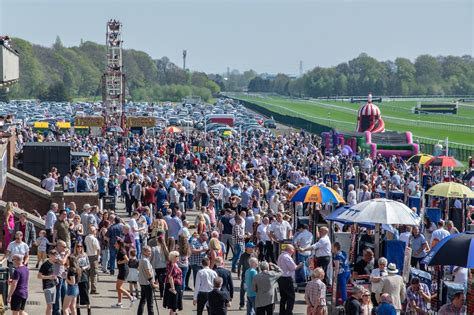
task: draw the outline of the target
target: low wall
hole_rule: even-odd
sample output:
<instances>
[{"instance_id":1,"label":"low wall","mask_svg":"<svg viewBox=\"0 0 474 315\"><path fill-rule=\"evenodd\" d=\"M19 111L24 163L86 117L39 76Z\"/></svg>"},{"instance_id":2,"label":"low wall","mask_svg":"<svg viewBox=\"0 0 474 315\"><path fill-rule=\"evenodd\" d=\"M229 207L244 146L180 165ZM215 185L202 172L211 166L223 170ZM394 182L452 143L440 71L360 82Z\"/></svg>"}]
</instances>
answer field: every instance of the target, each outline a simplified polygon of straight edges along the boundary
<instances>
[{"instance_id":1,"label":"low wall","mask_svg":"<svg viewBox=\"0 0 474 315\"><path fill-rule=\"evenodd\" d=\"M58 203L60 209L63 209L65 205L72 201L76 203L78 209L82 209L84 204L98 205L99 203L98 193L93 192L87 193L65 193L61 191L47 192L49 191L43 189L38 185L32 183L28 180L30 175L20 171L15 172L23 176L21 177L17 176L13 173L9 171L7 174L7 183L3 193L2 200L7 201L18 202L19 207L29 211L36 210L42 215L46 214L52 202Z\"/></svg>"},{"instance_id":2,"label":"low wall","mask_svg":"<svg viewBox=\"0 0 474 315\"><path fill-rule=\"evenodd\" d=\"M8 170L9 173L18 177L30 183L39 187L40 185L41 187L41 180L36 177L29 174L19 169L14 167L10 167Z\"/></svg>"}]
</instances>

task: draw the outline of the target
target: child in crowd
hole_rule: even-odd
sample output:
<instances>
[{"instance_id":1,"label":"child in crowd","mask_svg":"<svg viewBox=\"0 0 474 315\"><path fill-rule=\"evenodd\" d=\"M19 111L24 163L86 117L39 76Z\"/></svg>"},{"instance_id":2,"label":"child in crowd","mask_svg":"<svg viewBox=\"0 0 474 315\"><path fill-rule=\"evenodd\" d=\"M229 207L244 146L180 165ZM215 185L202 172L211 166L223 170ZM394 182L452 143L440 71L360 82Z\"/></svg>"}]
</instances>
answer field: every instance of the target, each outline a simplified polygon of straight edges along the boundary
<instances>
[{"instance_id":1,"label":"child in crowd","mask_svg":"<svg viewBox=\"0 0 474 315\"><path fill-rule=\"evenodd\" d=\"M129 284L129 291L131 295L137 297L139 292L138 287L138 276L139 272L138 271L139 261L137 258L135 249L131 249L130 252L130 258L128 262L129 272L127 277L127 281ZM135 291L132 289L135 289L136 294L132 293Z\"/></svg>"},{"instance_id":2,"label":"child in crowd","mask_svg":"<svg viewBox=\"0 0 474 315\"><path fill-rule=\"evenodd\" d=\"M46 231L42 229L39 233L39 237L36 239L36 243L35 243L38 248L37 251L37 261L36 268L38 268L47 258L47 245L53 245L53 243L49 242L49 241L46 236Z\"/></svg>"}]
</instances>

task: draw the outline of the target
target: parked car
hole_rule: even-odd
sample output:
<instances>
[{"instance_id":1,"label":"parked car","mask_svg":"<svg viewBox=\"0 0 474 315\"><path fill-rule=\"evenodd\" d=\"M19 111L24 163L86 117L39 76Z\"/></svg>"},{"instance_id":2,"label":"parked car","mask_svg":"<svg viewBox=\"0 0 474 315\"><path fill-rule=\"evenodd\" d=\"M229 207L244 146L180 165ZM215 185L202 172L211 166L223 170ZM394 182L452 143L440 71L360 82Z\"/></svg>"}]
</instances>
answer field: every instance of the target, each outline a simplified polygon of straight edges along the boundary
<instances>
[{"instance_id":1,"label":"parked car","mask_svg":"<svg viewBox=\"0 0 474 315\"><path fill-rule=\"evenodd\" d=\"M274 129L278 126L276 126L276 122L272 119L268 119L264 121L263 125L265 128L269 128Z\"/></svg>"}]
</instances>

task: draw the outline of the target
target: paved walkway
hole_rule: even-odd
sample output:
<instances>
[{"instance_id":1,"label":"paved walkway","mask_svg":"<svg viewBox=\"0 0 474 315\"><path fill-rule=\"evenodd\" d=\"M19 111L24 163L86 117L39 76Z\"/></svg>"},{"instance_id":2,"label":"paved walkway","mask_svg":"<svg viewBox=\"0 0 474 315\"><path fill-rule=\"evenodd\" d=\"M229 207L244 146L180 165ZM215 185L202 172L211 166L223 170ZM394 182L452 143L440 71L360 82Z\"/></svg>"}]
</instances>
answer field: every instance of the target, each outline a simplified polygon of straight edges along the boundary
<instances>
[{"instance_id":1,"label":"paved walkway","mask_svg":"<svg viewBox=\"0 0 474 315\"><path fill-rule=\"evenodd\" d=\"M123 309L115 309L110 306L118 302L115 287L116 276L107 275L100 272L99 277L98 289L99 295L91 295L92 314L105 314L102 312L113 312L113 314L136 314L138 306L138 300L131 308L128 300L123 299ZM29 290L29 295L26 310L30 315L43 314L45 309L44 297L41 285L41 280L37 279L36 257L31 256L29 264L30 269ZM246 314L245 308L239 312L239 296L240 280L237 279L237 275L233 273L234 285L236 289L234 295L234 299L229 310L229 314ZM183 311L179 314L195 314L196 308L192 302L192 292L184 292L183 303ZM306 314L306 307L303 293L297 293L296 298L296 303L294 309L294 315ZM168 310L163 308L162 301L158 298L159 314L169 314ZM194 211L187 214L189 222L194 222L196 216ZM125 212L122 204L118 204L118 214L125 217ZM231 261L226 261L226 267L230 269ZM275 307L275 312L277 315L279 308L278 303ZM80 314L87 314L85 308ZM193 280L191 275L190 284L192 284ZM125 285L128 291L128 284ZM154 306L156 315L156 307Z\"/></svg>"}]
</instances>

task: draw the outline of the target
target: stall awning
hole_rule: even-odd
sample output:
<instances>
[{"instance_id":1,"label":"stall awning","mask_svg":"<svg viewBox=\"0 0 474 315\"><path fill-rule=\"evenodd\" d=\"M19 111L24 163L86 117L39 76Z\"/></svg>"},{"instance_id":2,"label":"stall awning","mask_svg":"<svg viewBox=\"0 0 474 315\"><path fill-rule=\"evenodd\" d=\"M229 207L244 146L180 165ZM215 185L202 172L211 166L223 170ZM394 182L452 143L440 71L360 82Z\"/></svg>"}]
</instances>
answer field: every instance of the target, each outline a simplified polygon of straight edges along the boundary
<instances>
[{"instance_id":1,"label":"stall awning","mask_svg":"<svg viewBox=\"0 0 474 315\"><path fill-rule=\"evenodd\" d=\"M69 122L57 122L56 126L61 129L67 129L71 128L71 123Z\"/></svg>"},{"instance_id":2,"label":"stall awning","mask_svg":"<svg viewBox=\"0 0 474 315\"><path fill-rule=\"evenodd\" d=\"M35 122L34 124L34 128L39 129L45 129L49 128L49 123L47 122Z\"/></svg>"}]
</instances>

